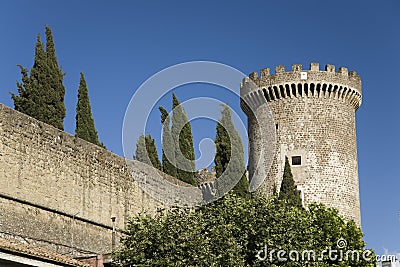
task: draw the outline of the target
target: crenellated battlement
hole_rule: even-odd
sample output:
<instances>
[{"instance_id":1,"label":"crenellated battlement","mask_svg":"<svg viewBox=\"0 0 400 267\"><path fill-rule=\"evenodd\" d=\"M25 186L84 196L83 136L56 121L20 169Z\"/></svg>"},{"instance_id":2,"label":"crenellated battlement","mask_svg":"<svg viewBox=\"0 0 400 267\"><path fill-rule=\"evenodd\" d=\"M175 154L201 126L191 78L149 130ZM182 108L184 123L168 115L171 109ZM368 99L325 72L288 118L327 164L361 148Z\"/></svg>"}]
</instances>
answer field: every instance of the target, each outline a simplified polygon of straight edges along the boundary
<instances>
[{"instance_id":1,"label":"crenellated battlement","mask_svg":"<svg viewBox=\"0 0 400 267\"><path fill-rule=\"evenodd\" d=\"M293 64L291 72L287 72L284 65L275 66L275 73L272 74L270 68L261 69L259 74L255 72L250 73L249 76L244 78L241 84L241 96L247 104L259 103L262 99L254 99L261 96L268 102L281 99L289 98L308 97L325 98L340 99L348 103L356 109L361 105L362 99L362 89L360 76L354 71L350 71L345 67L340 67L336 73L335 65L327 64L324 70L320 70L319 63L312 62L310 66L309 70L304 70L302 64Z\"/></svg>"},{"instance_id":2,"label":"crenellated battlement","mask_svg":"<svg viewBox=\"0 0 400 267\"><path fill-rule=\"evenodd\" d=\"M279 65L275 67L275 73L271 73L271 69L267 68L261 69L259 75L256 71L249 74L248 79L244 78L241 86L244 86L250 79L258 85L256 86L267 86L273 84L279 83L280 80L288 81L291 80L297 80L301 81L310 80L324 80L329 81L335 83L340 83L345 84L358 90L361 95L361 80L359 75L354 71L350 71L350 73L346 67L339 67L337 73L335 70L335 65L327 64L324 70L320 70L319 63L311 62L309 70L304 70L302 64L293 64L291 72L287 72L284 65Z\"/></svg>"}]
</instances>

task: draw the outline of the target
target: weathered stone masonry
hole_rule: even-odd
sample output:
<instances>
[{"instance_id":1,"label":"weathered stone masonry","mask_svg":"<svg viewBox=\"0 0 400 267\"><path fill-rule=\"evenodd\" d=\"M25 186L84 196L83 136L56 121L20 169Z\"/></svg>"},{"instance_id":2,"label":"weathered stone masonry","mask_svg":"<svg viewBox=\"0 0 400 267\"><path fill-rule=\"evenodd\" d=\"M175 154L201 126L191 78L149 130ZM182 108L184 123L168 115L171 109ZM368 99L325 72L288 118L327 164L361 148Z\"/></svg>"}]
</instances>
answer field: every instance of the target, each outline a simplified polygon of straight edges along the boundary
<instances>
[{"instance_id":1,"label":"weathered stone masonry","mask_svg":"<svg viewBox=\"0 0 400 267\"><path fill-rule=\"evenodd\" d=\"M269 68L261 70L260 77L254 72L244 79L241 85L242 108L248 116L249 146L249 166L250 178L254 174L256 161L263 141L260 137L258 124L266 121L265 114L257 114L261 106L267 104L271 111L276 125L277 147L276 154L271 168L268 173L266 181L263 185L263 190L269 195L275 186L279 189L282 179L285 155L292 161L292 157L301 157L301 164L291 166L296 184L301 191L305 204L313 202L322 202L328 206L337 208L342 215L349 219L354 219L356 223L360 224L360 211L355 120L355 112L361 104L362 96L360 77L354 72L342 67L336 73L334 65L326 65L325 71L319 71L319 63L311 63L310 70L303 70L301 65L292 65L292 72L286 72L283 65L275 67L275 74L271 74Z\"/></svg>"},{"instance_id":2,"label":"weathered stone masonry","mask_svg":"<svg viewBox=\"0 0 400 267\"><path fill-rule=\"evenodd\" d=\"M0 237L15 238L43 246L61 253L89 254L109 252L111 248L112 217L116 217L117 229L123 230L129 217L142 212L152 212L162 205L142 191L127 169L126 160L108 151L0 104ZM133 177L145 177L154 173L154 168L133 160L131 169ZM184 184L172 177L164 176L167 180L175 184Z\"/></svg>"}]
</instances>

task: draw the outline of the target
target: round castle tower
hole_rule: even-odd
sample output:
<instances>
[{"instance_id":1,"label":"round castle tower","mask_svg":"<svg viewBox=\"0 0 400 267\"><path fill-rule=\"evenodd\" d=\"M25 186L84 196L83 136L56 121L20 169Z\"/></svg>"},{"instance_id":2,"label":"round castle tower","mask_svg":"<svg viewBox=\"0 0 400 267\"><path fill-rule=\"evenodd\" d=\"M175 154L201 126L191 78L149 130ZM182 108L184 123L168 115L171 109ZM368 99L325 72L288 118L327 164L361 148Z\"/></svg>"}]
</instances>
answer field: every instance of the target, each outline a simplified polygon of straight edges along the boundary
<instances>
[{"instance_id":1,"label":"round castle tower","mask_svg":"<svg viewBox=\"0 0 400 267\"><path fill-rule=\"evenodd\" d=\"M261 188L269 195L275 186L279 190L282 180L286 155L291 165L292 173L305 205L314 202L321 202L328 206L337 208L340 214L360 225L360 209L356 139L355 112L361 104L362 98L361 81L359 76L353 71L348 72L347 68L341 67L336 73L334 65L326 65L325 71L320 71L318 63L310 63L310 70L303 70L302 65L294 64L291 72L286 72L283 65L275 67L275 74L271 74L269 68L262 69L259 76L255 71L244 79L241 85L241 106L248 117L249 147L249 177L253 177L257 158L263 154L259 151L266 141L261 137L258 125L263 123L265 117L256 115L262 105L267 103L274 119L276 134L276 152L269 170L265 168L266 178Z\"/></svg>"}]
</instances>

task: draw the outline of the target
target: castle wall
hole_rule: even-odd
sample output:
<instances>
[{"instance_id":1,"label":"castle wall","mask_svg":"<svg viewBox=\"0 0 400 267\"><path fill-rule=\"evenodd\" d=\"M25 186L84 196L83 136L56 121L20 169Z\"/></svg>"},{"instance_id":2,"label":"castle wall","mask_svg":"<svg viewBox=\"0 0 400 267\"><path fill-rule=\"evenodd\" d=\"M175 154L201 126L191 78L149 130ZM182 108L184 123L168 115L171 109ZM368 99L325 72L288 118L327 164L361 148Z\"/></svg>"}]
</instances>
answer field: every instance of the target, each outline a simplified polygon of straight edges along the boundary
<instances>
[{"instance_id":1,"label":"castle wall","mask_svg":"<svg viewBox=\"0 0 400 267\"><path fill-rule=\"evenodd\" d=\"M88 223L72 216L66 216L49 210L1 197L0 200L0 237L7 239L12 239L46 248L46 249L70 256L85 255L90 255L102 252L111 252L111 246L112 230L103 226L96 225L92 223ZM116 232L117 239L121 238L121 232Z\"/></svg>"},{"instance_id":2,"label":"castle wall","mask_svg":"<svg viewBox=\"0 0 400 267\"><path fill-rule=\"evenodd\" d=\"M136 161L132 161L132 176L128 170L124 159L108 151L0 104L0 235L22 237L33 240L43 239L42 243L57 242L57 247L63 253L67 247L71 245L72 228L73 224L79 229L75 233L73 245L78 250L102 253L111 248L111 234L112 224L111 217L116 217L116 228L123 231L129 217L142 212L153 212L162 205L142 191L133 177L145 178L155 172L153 168ZM175 184L184 184L171 177L164 176L167 180Z\"/></svg>"}]
</instances>

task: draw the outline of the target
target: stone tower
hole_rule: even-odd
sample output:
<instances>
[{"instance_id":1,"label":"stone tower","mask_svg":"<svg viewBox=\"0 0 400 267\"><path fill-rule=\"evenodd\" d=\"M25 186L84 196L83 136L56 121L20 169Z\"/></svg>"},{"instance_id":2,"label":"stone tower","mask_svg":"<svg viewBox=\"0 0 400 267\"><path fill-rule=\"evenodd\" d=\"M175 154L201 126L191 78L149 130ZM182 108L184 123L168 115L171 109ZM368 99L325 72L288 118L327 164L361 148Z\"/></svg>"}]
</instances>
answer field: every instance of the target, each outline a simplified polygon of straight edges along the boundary
<instances>
[{"instance_id":1,"label":"stone tower","mask_svg":"<svg viewBox=\"0 0 400 267\"><path fill-rule=\"evenodd\" d=\"M302 65L294 64L291 72L286 72L283 65L275 67L275 74L271 74L269 68L261 70L260 77L254 72L244 79L241 85L241 105L248 118L249 146L249 177L253 177L255 170L256 158L260 156L259 148L266 145L266 140L260 137L260 125L266 122L266 117L260 114L260 107L267 104L275 122L276 142L275 151L272 155L272 166L263 166L266 178L260 189L270 194L275 186L279 190L282 180L285 155L289 158L294 178L305 205L314 202L321 202L328 206L337 208L340 214L360 225L360 211L356 135L355 112L360 106L362 99L361 81L359 76L353 71L348 72L347 68L342 67L335 72L335 65L326 65L325 71L320 71L318 63L310 63L310 70L303 70Z\"/></svg>"}]
</instances>

